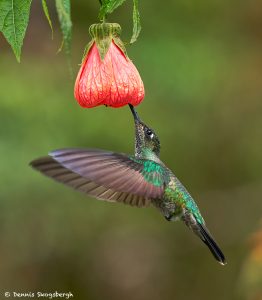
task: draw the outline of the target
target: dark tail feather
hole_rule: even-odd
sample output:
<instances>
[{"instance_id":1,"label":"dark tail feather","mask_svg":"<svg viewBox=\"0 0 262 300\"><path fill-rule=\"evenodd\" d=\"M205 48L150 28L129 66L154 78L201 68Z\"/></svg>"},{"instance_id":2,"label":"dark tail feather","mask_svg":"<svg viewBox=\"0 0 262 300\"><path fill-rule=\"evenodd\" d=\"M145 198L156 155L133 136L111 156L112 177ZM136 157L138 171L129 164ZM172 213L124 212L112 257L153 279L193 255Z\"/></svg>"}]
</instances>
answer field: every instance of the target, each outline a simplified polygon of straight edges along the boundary
<instances>
[{"instance_id":1,"label":"dark tail feather","mask_svg":"<svg viewBox=\"0 0 262 300\"><path fill-rule=\"evenodd\" d=\"M219 247L211 236L206 227L205 226L198 223L199 230L200 236L203 241L208 247L211 252L215 258L220 264L224 265L227 263L224 255Z\"/></svg>"}]
</instances>

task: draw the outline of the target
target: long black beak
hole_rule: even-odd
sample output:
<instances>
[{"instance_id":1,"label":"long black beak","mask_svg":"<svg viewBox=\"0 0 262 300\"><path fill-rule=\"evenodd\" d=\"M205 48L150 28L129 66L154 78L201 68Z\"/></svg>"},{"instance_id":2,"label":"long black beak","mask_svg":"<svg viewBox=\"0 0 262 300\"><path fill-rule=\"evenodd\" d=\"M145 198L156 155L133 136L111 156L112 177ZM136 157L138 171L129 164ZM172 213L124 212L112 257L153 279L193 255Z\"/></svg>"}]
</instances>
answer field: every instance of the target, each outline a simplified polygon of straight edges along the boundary
<instances>
[{"instance_id":1,"label":"long black beak","mask_svg":"<svg viewBox=\"0 0 262 300\"><path fill-rule=\"evenodd\" d=\"M133 105L129 104L128 104L130 108L134 118L135 122L141 122L141 121L136 111L135 110Z\"/></svg>"}]
</instances>

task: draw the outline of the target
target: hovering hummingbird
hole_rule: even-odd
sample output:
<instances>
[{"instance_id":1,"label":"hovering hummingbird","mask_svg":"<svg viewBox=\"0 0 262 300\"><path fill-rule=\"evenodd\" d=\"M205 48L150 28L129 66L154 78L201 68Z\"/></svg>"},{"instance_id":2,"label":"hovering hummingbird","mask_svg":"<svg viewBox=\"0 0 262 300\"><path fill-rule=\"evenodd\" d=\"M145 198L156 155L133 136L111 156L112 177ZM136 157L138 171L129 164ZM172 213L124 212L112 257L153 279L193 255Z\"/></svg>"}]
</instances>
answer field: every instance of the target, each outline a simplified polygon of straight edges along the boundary
<instances>
[{"instance_id":1,"label":"hovering hummingbird","mask_svg":"<svg viewBox=\"0 0 262 300\"><path fill-rule=\"evenodd\" d=\"M161 212L168 221L182 220L208 247L217 261L222 265L226 264L225 257L206 227L205 222L194 200L182 184L171 171L164 164L159 158L160 150L160 141L153 129L149 128L146 124L141 121L133 106L129 105L133 115L135 124L135 155L129 155L97 149L80 149L76 148L68 149L61 149L50 152L48 156L37 159L31 162L30 165L45 175L52 178L57 181L83 192L97 199L115 202L120 202L140 207L145 207L152 204Z\"/></svg>"}]
</instances>

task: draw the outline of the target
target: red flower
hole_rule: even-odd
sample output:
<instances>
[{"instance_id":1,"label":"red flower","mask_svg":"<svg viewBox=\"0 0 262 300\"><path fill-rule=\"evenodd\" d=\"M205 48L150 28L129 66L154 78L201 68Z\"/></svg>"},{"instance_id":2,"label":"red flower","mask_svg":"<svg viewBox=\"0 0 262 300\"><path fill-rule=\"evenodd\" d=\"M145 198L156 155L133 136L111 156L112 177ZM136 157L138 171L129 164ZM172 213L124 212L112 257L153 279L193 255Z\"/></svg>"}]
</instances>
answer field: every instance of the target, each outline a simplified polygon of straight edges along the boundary
<instances>
[{"instance_id":1,"label":"red flower","mask_svg":"<svg viewBox=\"0 0 262 300\"><path fill-rule=\"evenodd\" d=\"M83 107L89 108L101 105L106 105L114 107L120 107L129 103L135 106L139 104L144 99L144 87L140 76L136 68L129 58L125 55L123 45L115 33L115 31L110 32L110 30L105 43L105 32L103 32L103 37L100 41L101 36L96 37L93 41L84 59L75 83L74 95L78 102ZM97 26L96 28L96 35L97 33ZM105 51L105 45L107 48ZM97 25L102 26L102 24Z\"/></svg>"}]
</instances>

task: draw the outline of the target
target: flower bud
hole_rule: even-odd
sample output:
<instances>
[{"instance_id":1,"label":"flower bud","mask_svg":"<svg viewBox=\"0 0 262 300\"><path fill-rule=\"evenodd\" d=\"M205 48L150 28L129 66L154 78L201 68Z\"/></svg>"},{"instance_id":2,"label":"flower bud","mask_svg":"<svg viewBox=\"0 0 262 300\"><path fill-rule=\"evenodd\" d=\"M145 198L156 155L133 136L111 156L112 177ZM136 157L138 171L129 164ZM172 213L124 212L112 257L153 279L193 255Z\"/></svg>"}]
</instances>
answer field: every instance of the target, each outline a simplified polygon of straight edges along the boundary
<instances>
[{"instance_id":1,"label":"flower bud","mask_svg":"<svg viewBox=\"0 0 262 300\"><path fill-rule=\"evenodd\" d=\"M121 29L118 24L110 23L105 23L101 24L95 24L90 27L90 33L93 38L91 42L88 50L84 58L75 83L74 95L78 102L83 107L89 108L101 105L106 105L114 107L120 107L130 103L135 106L139 104L144 99L144 87L140 76L136 68L126 54L125 48L119 37Z\"/></svg>"}]
</instances>

